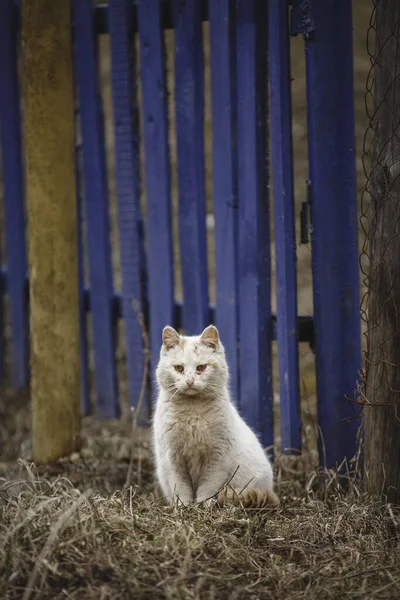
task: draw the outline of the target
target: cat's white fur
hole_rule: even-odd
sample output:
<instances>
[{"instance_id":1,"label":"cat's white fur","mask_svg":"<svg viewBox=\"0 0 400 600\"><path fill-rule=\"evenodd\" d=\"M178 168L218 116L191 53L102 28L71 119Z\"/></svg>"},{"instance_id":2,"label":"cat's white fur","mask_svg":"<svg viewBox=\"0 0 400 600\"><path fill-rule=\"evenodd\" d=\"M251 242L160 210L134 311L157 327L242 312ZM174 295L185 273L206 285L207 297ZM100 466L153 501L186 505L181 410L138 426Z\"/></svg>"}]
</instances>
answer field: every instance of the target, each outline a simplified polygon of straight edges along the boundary
<instances>
[{"instance_id":1,"label":"cat's white fur","mask_svg":"<svg viewBox=\"0 0 400 600\"><path fill-rule=\"evenodd\" d=\"M164 328L160 359L156 373L159 389L153 424L153 437L158 481L166 498L173 503L179 499L183 504L206 501L215 496L228 481L230 491L235 490L237 495L246 487L246 492L256 491L264 497L264 504L277 505L279 501L273 493L273 474L271 465L257 437L240 416L231 400L228 388L228 368L223 347L216 328L209 325L200 336L181 336L171 327Z\"/></svg>"}]
</instances>

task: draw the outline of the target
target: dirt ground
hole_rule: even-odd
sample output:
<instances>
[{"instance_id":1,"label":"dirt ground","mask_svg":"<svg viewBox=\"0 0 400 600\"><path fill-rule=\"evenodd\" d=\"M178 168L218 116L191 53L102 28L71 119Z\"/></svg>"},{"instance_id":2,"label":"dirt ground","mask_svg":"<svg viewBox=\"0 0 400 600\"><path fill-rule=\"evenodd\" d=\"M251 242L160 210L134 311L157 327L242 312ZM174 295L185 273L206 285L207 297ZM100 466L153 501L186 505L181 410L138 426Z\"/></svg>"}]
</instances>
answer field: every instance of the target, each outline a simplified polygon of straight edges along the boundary
<instances>
[{"instance_id":1,"label":"dirt ground","mask_svg":"<svg viewBox=\"0 0 400 600\"><path fill-rule=\"evenodd\" d=\"M124 419L104 422L90 416L83 421L83 446L81 452L47 467L36 468L31 461L29 390L15 391L4 385L0 390L0 599L58 598L114 600L131 598L273 600L328 599L400 599L400 511L360 489L358 462L349 464L346 477L317 469L316 440L317 431L314 358L306 344L300 349L304 449L301 457L276 457L275 472L281 508L250 513L238 508L207 510L201 507L171 509L163 504L154 481L148 431L132 430L123 387ZM295 190L297 207L304 198L307 173L307 139L303 41L301 36L292 40L293 135L295 163ZM366 51L366 32L372 6L365 0L354 0L354 59L358 194L364 185L361 163L362 141L366 127L364 92L369 63ZM100 40L102 89L104 103L116 288L120 286L118 247L116 224L109 50L107 37ZM215 296L211 184L210 104L206 99L206 177L211 301ZM312 313L310 247L298 246L299 313ZM171 137L175 229L176 225L176 154L172 132ZM171 33L166 38L169 60L174 43ZM179 246L175 244L175 266L179 274ZM276 419L279 423L279 393L275 398ZM118 353L120 364L124 361L123 342ZM182 295L178 275L176 297ZM168 85L173 98L172 75ZM206 60L206 84L210 78ZM279 392L275 370L275 390Z\"/></svg>"}]
</instances>

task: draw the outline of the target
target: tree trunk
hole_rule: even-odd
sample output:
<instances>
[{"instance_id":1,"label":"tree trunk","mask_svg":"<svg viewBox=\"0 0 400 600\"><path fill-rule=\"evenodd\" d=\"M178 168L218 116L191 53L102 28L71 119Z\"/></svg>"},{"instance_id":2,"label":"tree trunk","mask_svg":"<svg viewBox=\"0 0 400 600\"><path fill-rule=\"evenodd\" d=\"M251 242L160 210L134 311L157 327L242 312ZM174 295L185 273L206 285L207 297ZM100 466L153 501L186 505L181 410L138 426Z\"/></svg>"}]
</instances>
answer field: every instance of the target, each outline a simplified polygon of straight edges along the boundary
<instances>
[{"instance_id":1,"label":"tree trunk","mask_svg":"<svg viewBox=\"0 0 400 600\"><path fill-rule=\"evenodd\" d=\"M389 502L400 503L400 138L400 54L398 50L400 41L400 0L376 0L376 39L374 81L374 107L373 126L375 131L372 146L372 160L369 184L369 191L371 195L369 243L370 266L368 300L368 340L366 370L367 383L365 395L371 404L364 407L365 463L365 476L367 488L375 493L385 493Z\"/></svg>"},{"instance_id":2,"label":"tree trunk","mask_svg":"<svg viewBox=\"0 0 400 600\"><path fill-rule=\"evenodd\" d=\"M22 39L25 152L27 197L30 292L31 374L33 457L36 462L42 463L54 460L73 451L80 432L80 389L79 320L77 219L75 169L73 79L70 0L22 0Z\"/></svg>"}]
</instances>

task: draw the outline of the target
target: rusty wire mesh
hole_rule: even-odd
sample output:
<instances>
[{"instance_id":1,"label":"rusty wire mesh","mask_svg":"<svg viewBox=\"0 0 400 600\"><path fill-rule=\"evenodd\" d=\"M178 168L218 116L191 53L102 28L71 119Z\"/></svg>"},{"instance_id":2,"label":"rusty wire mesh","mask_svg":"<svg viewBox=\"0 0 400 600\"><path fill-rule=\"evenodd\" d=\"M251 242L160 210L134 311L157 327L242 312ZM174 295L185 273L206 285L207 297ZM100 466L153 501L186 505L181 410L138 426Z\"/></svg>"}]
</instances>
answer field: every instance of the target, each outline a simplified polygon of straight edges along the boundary
<instances>
[{"instance_id":1,"label":"rusty wire mesh","mask_svg":"<svg viewBox=\"0 0 400 600\"><path fill-rule=\"evenodd\" d=\"M369 123L364 139L362 160L366 182L361 199L361 213L360 218L362 241L360 263L365 289L361 304L361 316L364 322L365 344L365 369L362 373L359 387L358 402L362 404L389 404L397 406L400 400L400 96L400 3L396 0L374 0L367 38L367 49L371 64L366 86L365 102Z\"/></svg>"}]
</instances>

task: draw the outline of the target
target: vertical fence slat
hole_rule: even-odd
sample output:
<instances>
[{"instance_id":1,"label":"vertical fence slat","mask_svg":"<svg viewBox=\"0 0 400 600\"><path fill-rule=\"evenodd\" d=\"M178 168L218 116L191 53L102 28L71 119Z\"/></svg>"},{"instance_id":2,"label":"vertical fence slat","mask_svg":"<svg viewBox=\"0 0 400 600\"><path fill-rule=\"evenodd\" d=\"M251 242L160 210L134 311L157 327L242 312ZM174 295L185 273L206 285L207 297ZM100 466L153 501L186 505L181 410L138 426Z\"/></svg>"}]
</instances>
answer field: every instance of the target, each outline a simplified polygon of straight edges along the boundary
<instances>
[{"instance_id":1,"label":"vertical fence slat","mask_svg":"<svg viewBox=\"0 0 400 600\"><path fill-rule=\"evenodd\" d=\"M239 247L239 303L240 319L241 411L246 420L260 434L260 438L265 445L273 445L273 405L271 351L272 325L270 301L270 242L267 179L268 173L267 132L267 11L265 3L257 0L237 0L237 95L238 99L237 114L238 126L237 131L238 165Z\"/></svg>"},{"instance_id":2,"label":"vertical fence slat","mask_svg":"<svg viewBox=\"0 0 400 600\"><path fill-rule=\"evenodd\" d=\"M76 190L77 198L77 231L78 253L79 302L80 341L81 391L81 404L82 416L86 417L91 413L90 399L89 374L89 367L88 363L89 357L89 349L87 331L87 325L85 300L84 262L82 220L83 208L80 185L80 175L79 162L81 148L75 147ZM76 131L76 123L75 125L75 133Z\"/></svg>"},{"instance_id":3,"label":"vertical fence slat","mask_svg":"<svg viewBox=\"0 0 400 600\"><path fill-rule=\"evenodd\" d=\"M18 80L17 45L17 26L14 2L6 0L0 3L0 88L0 122L2 153L4 192L4 202L7 260L7 282L11 331L11 365L12 385L17 388L27 385L29 378L28 322L26 285L27 265L25 235L24 194L24 180L22 162L20 111L20 98ZM3 351L0 358L3 360Z\"/></svg>"},{"instance_id":4,"label":"vertical fence slat","mask_svg":"<svg viewBox=\"0 0 400 600\"><path fill-rule=\"evenodd\" d=\"M112 70L112 88L115 146L116 183L122 282L122 313L125 329L126 353L130 406L137 407L140 396L145 366L143 339L144 315L142 271L141 261L142 256L140 192L139 117L138 113L135 62L135 41L130 26L132 15L128 0L111 0L109 7L109 18Z\"/></svg>"},{"instance_id":5,"label":"vertical fence slat","mask_svg":"<svg viewBox=\"0 0 400 600\"><path fill-rule=\"evenodd\" d=\"M168 140L168 127L167 94L165 74L165 59L159 0L138 0L138 17L140 40L140 52L145 160L147 213L148 284L150 319L150 343L153 368L158 364L162 328L166 325L173 323L174 311L174 282L172 240L170 167Z\"/></svg>"},{"instance_id":6,"label":"vertical fence slat","mask_svg":"<svg viewBox=\"0 0 400 600\"><path fill-rule=\"evenodd\" d=\"M290 61L288 10L287 4L278 0L269 0L269 44L270 90L271 97L270 114L272 150L274 212L276 255L277 334L279 358L281 449L301 450L301 428L300 421L298 341L296 261L296 250L294 204L291 114Z\"/></svg>"},{"instance_id":7,"label":"vertical fence slat","mask_svg":"<svg viewBox=\"0 0 400 600\"><path fill-rule=\"evenodd\" d=\"M229 0L209 0L210 35L211 97L212 119L213 203L215 226L215 267L216 289L216 315L215 320L225 347L231 376L231 388L234 399L239 403L238 322L237 265L237 187L236 130L235 25L234 3Z\"/></svg>"},{"instance_id":8,"label":"vertical fence slat","mask_svg":"<svg viewBox=\"0 0 400 600\"><path fill-rule=\"evenodd\" d=\"M209 324L209 311L205 211L204 132L204 67L202 37L201 4L198 0L188 0L184 3L179 0L173 0L175 40L175 100L178 172L180 249L183 291L183 326L187 334L196 334Z\"/></svg>"},{"instance_id":9,"label":"vertical fence slat","mask_svg":"<svg viewBox=\"0 0 400 600\"><path fill-rule=\"evenodd\" d=\"M310 176L312 188L311 208L312 224L312 248L318 409L318 417L323 438L320 442L320 460L331 468L345 457L352 458L356 449L356 432L358 425L356 420L345 421L354 415L355 409L346 396L353 398L361 362L361 341L359 307L359 287L355 150L352 48L352 27L351 4L345 0L321 0L312 4L312 11L309 15L309 33L311 37L306 45L307 99Z\"/></svg>"},{"instance_id":10,"label":"vertical fence slat","mask_svg":"<svg viewBox=\"0 0 400 600\"><path fill-rule=\"evenodd\" d=\"M79 106L81 118L83 165L84 197L87 232L90 282L90 300L94 350L96 391L99 415L103 417L115 417L119 415L115 358L115 335L112 305L113 286L112 281L111 252L109 234L108 193L105 155L102 107L98 81L98 70L96 42L93 26L92 0L73 0L73 19L75 50L75 70L79 96Z\"/></svg>"}]
</instances>

